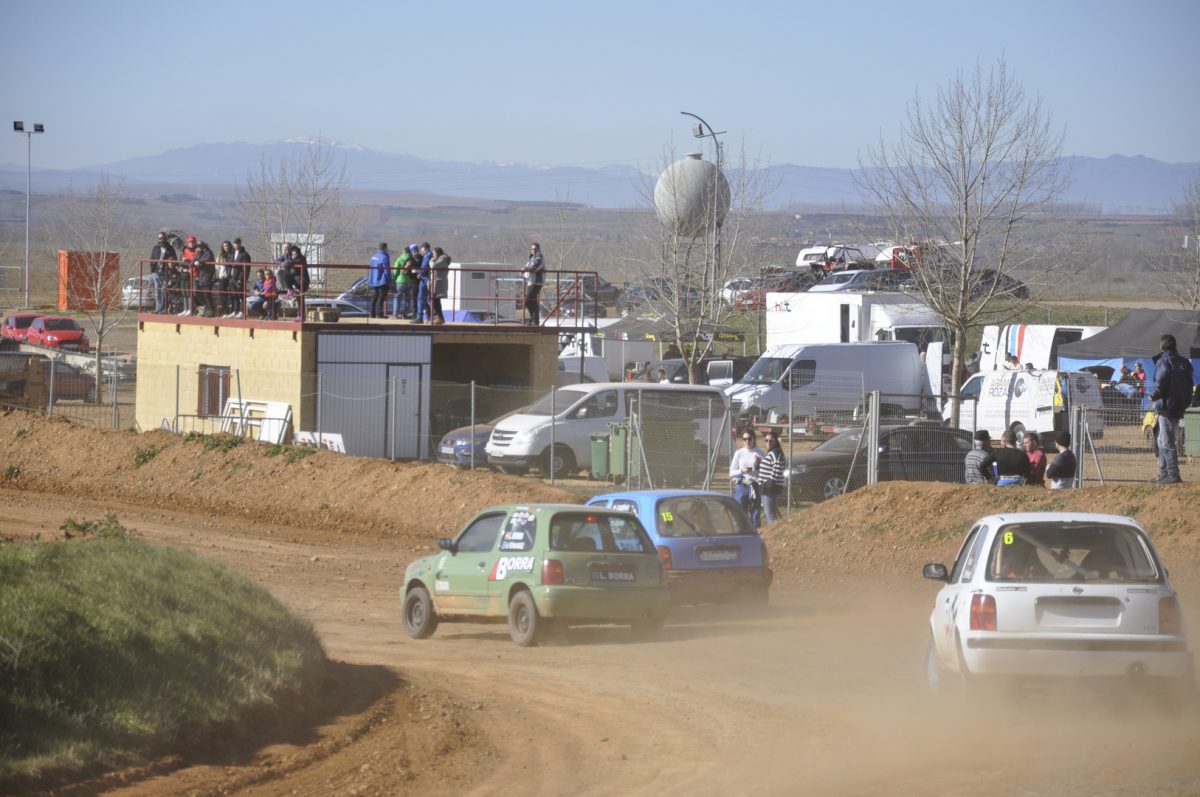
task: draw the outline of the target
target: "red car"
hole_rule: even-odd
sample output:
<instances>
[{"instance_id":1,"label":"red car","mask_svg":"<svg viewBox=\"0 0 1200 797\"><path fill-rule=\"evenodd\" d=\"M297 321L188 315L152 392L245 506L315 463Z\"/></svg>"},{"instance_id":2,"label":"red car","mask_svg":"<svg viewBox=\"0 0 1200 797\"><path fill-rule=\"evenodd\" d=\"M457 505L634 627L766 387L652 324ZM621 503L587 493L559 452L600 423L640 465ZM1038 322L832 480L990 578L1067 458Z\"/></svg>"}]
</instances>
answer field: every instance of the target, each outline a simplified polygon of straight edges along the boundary
<instances>
[{"instance_id":1,"label":"red car","mask_svg":"<svg viewBox=\"0 0 1200 797\"><path fill-rule=\"evenodd\" d=\"M27 330L34 320L44 314L37 312L14 312L6 315L0 328L0 338L12 340L18 342L25 342Z\"/></svg>"},{"instance_id":2,"label":"red car","mask_svg":"<svg viewBox=\"0 0 1200 797\"><path fill-rule=\"evenodd\" d=\"M43 315L38 317L30 324L26 333L26 343L82 352L89 352L89 342L85 331L73 318Z\"/></svg>"}]
</instances>

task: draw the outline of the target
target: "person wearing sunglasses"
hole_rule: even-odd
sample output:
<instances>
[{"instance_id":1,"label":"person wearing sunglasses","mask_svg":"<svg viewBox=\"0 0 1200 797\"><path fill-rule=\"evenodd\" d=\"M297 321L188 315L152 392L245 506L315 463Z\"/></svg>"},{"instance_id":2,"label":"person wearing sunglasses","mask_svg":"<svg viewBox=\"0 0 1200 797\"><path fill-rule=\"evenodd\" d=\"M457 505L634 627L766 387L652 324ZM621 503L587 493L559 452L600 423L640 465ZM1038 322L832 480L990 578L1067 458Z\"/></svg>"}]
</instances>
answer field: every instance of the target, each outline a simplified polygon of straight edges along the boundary
<instances>
[{"instance_id":1,"label":"person wearing sunglasses","mask_svg":"<svg viewBox=\"0 0 1200 797\"><path fill-rule=\"evenodd\" d=\"M729 472L733 491L733 497L746 512L756 527L760 524L762 508L758 488L758 476L759 466L764 456L764 452L756 446L756 435L753 429L746 429L742 435L743 447L735 451L731 457Z\"/></svg>"},{"instance_id":2,"label":"person wearing sunglasses","mask_svg":"<svg viewBox=\"0 0 1200 797\"><path fill-rule=\"evenodd\" d=\"M762 506L766 522L770 523L779 519L778 502L779 497L784 491L784 476L787 465L787 460L780 443L778 431L773 428L764 432L767 451L759 467L758 475Z\"/></svg>"}]
</instances>

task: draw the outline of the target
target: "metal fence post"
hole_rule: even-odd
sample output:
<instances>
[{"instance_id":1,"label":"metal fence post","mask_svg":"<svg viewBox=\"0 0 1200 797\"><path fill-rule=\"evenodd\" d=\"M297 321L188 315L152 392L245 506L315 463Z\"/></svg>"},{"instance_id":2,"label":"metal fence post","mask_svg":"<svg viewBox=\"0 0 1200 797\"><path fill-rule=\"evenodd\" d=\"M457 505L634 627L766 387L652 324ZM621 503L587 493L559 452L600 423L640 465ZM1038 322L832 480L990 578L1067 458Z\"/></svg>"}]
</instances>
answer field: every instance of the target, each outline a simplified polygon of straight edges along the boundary
<instances>
[{"instance_id":1,"label":"metal fence post","mask_svg":"<svg viewBox=\"0 0 1200 797\"><path fill-rule=\"evenodd\" d=\"M470 432L468 436L469 453L470 461L470 469L473 471L476 465L475 460L475 426L477 422L476 417L476 383L473 379L470 383Z\"/></svg>"},{"instance_id":2,"label":"metal fence post","mask_svg":"<svg viewBox=\"0 0 1200 797\"><path fill-rule=\"evenodd\" d=\"M550 437L550 443L548 461L548 467L551 486L555 485L555 435L556 419L555 415L556 409L556 386L552 386L551 392Z\"/></svg>"},{"instance_id":3,"label":"metal fence post","mask_svg":"<svg viewBox=\"0 0 1200 797\"><path fill-rule=\"evenodd\" d=\"M396 460L395 452L396 422L395 424L396 406L396 381L398 377L394 376L389 380L388 389L388 399L386 403L389 416L388 420L389 438L389 460L393 462Z\"/></svg>"},{"instance_id":4,"label":"metal fence post","mask_svg":"<svg viewBox=\"0 0 1200 797\"><path fill-rule=\"evenodd\" d=\"M792 506L792 485L791 470L794 454L794 423L793 400L792 390L788 389L788 437L789 441L788 460L788 475L786 487L786 505L785 514L789 514Z\"/></svg>"},{"instance_id":5,"label":"metal fence post","mask_svg":"<svg viewBox=\"0 0 1200 797\"><path fill-rule=\"evenodd\" d=\"M324 448L322 429L321 405L323 393L322 386L322 376L319 370L316 376L316 406L315 408L316 416L315 420L316 424L316 435L318 448Z\"/></svg>"},{"instance_id":6,"label":"metal fence post","mask_svg":"<svg viewBox=\"0 0 1200 797\"><path fill-rule=\"evenodd\" d=\"M118 386L116 362L114 359L111 380L112 423L112 427L115 431L119 426L118 393Z\"/></svg>"},{"instance_id":7,"label":"metal fence post","mask_svg":"<svg viewBox=\"0 0 1200 797\"><path fill-rule=\"evenodd\" d=\"M49 369L50 373L49 393L46 413L48 418L52 416L55 394L56 359L51 356Z\"/></svg>"},{"instance_id":8,"label":"metal fence post","mask_svg":"<svg viewBox=\"0 0 1200 797\"><path fill-rule=\"evenodd\" d=\"M177 364L176 368L175 391L175 413L173 423L173 431L178 434L180 430L179 429L180 385L180 370L181 366Z\"/></svg>"},{"instance_id":9,"label":"metal fence post","mask_svg":"<svg viewBox=\"0 0 1200 797\"><path fill-rule=\"evenodd\" d=\"M867 485L878 484L880 408L880 391L871 391L868 397L867 457Z\"/></svg>"},{"instance_id":10,"label":"metal fence post","mask_svg":"<svg viewBox=\"0 0 1200 797\"><path fill-rule=\"evenodd\" d=\"M246 436L246 418L245 420L246 407L243 398L240 380L240 369L235 370L236 385L238 393L239 419L238 427L240 436Z\"/></svg>"}]
</instances>

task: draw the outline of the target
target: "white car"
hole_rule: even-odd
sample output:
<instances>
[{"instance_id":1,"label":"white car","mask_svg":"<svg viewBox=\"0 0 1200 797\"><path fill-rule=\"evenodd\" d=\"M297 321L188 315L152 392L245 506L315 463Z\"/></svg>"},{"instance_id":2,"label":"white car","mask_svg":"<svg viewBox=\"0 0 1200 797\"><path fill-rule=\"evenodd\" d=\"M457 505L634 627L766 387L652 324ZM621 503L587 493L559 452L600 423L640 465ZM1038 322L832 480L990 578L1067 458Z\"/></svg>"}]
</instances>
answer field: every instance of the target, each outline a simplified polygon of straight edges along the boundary
<instances>
[{"instance_id":1,"label":"white car","mask_svg":"<svg viewBox=\"0 0 1200 797\"><path fill-rule=\"evenodd\" d=\"M926 564L923 576L946 583L938 593L930 620L931 641L927 655L927 675L930 688L939 692L953 684L971 690L990 682L1135 684L1158 689L1176 705L1191 695L1194 683L1193 664L1179 602L1161 562L1144 529L1132 518L1104 514L1044 512L995 515L979 519L968 532L950 572L941 564Z\"/></svg>"},{"instance_id":2,"label":"white car","mask_svg":"<svg viewBox=\"0 0 1200 797\"><path fill-rule=\"evenodd\" d=\"M816 284L808 288L808 292L819 292L846 291L858 289L868 281L875 272L871 270L846 270L832 273Z\"/></svg>"}]
</instances>

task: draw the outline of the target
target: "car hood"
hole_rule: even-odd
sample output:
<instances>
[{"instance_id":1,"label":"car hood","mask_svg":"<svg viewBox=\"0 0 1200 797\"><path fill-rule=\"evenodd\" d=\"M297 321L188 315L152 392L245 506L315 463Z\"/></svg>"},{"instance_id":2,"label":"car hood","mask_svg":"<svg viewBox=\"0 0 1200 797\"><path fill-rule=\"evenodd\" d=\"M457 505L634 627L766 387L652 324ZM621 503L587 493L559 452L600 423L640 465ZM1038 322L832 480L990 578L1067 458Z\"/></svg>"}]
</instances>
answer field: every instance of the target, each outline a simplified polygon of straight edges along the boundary
<instances>
[{"instance_id":1,"label":"car hood","mask_svg":"<svg viewBox=\"0 0 1200 797\"><path fill-rule=\"evenodd\" d=\"M848 465L853 454L838 452L811 451L795 454L790 460L790 464L793 469L797 466L802 465L813 467L825 465ZM859 461L865 464L866 451L859 451Z\"/></svg>"}]
</instances>

